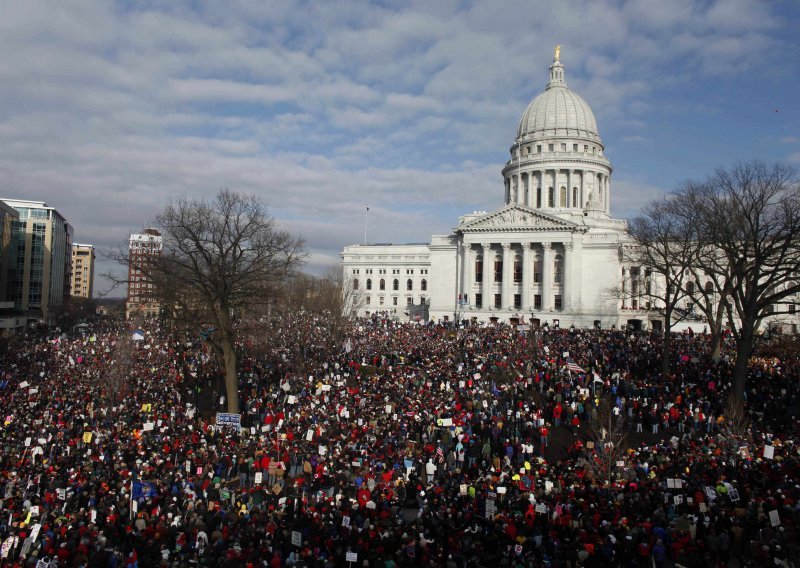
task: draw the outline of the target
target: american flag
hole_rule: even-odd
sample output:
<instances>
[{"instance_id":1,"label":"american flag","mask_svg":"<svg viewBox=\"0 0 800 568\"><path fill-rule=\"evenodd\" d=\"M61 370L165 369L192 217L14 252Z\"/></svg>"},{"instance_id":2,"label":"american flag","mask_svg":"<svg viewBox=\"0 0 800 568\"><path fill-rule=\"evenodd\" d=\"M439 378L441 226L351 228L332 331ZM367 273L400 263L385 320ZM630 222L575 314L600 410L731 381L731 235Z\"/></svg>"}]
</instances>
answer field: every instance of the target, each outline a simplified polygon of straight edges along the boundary
<instances>
[{"instance_id":1,"label":"american flag","mask_svg":"<svg viewBox=\"0 0 800 568\"><path fill-rule=\"evenodd\" d=\"M572 358L568 358L567 361L567 365L568 369L572 372L586 374L586 371L578 365L575 362Z\"/></svg>"},{"instance_id":2,"label":"american flag","mask_svg":"<svg viewBox=\"0 0 800 568\"><path fill-rule=\"evenodd\" d=\"M436 459L438 463L443 463L444 461L444 456L443 451L441 447L437 447L436 454Z\"/></svg>"}]
</instances>

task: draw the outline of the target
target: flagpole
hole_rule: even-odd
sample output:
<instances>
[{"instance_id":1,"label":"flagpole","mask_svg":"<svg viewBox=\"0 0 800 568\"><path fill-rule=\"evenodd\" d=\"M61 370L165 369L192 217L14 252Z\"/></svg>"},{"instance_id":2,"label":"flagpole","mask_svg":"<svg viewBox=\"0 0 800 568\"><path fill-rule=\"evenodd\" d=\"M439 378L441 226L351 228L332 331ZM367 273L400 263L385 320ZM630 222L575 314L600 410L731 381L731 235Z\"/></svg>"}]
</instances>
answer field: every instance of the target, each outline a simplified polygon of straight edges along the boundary
<instances>
[{"instance_id":1,"label":"flagpole","mask_svg":"<svg viewBox=\"0 0 800 568\"><path fill-rule=\"evenodd\" d=\"M369 208L367 205L365 213L364 234L364 245L367 245L367 236L368 216Z\"/></svg>"}]
</instances>

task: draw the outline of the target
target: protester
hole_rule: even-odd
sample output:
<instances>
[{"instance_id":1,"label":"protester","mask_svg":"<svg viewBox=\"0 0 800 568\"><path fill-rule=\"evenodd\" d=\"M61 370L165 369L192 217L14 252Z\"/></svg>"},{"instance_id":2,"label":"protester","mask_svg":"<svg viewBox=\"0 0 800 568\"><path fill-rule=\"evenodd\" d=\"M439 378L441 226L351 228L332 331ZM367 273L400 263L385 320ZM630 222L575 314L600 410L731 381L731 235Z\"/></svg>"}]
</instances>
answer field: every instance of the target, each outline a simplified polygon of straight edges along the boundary
<instances>
[{"instance_id":1,"label":"protester","mask_svg":"<svg viewBox=\"0 0 800 568\"><path fill-rule=\"evenodd\" d=\"M97 323L80 335L60 334L18 340L1 359L0 400L3 422L0 432L0 536L3 566L480 566L663 566L796 565L800 511L800 462L798 434L800 359L794 349L752 360L747 406L750 428L724 418L733 367L732 346L726 338L721 363L711 363L707 336L675 336L672 374L662 375L659 337L618 330L541 330L535 335L502 325L400 324L380 315L356 321L340 352L326 355L326 322L310 314L290 314L268 322L269 344L243 341L239 401L241 428L215 426L215 412L225 412L217 366L202 335L188 337L147 321L137 341L126 323Z\"/></svg>"}]
</instances>

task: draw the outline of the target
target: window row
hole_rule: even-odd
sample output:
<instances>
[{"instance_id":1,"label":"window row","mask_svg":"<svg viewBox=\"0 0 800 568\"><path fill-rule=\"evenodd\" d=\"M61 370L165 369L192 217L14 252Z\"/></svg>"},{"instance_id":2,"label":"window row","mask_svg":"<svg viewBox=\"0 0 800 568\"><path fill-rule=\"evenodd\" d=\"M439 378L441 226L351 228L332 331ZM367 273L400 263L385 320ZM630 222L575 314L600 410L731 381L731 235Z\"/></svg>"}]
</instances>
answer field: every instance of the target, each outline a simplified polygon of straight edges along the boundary
<instances>
[{"instance_id":1,"label":"window row","mask_svg":"<svg viewBox=\"0 0 800 568\"><path fill-rule=\"evenodd\" d=\"M396 291L400 291L400 280L395 278L392 282L392 290ZM378 289L382 291L386 290L386 279L380 279L378 283ZM406 282L406 290L411 292L414 288L414 284L412 279L408 279ZM373 290L373 283L371 278L366 279L366 290ZM352 281L352 286L353 290L359 290L359 279L355 278ZM427 290L427 280L423 279L420 283L420 290L425 291Z\"/></svg>"},{"instance_id":2,"label":"window row","mask_svg":"<svg viewBox=\"0 0 800 568\"><path fill-rule=\"evenodd\" d=\"M382 306L386 304L386 296L378 296L378 305ZM391 298L391 305L395 306L399 306L399 299L396 295ZM372 296L365 296L365 305L372 305ZM413 298L409 296L410 297L406 297L406 305L411 306L413 303ZM420 302L424 304L427 301L425 296L420 296Z\"/></svg>"},{"instance_id":3,"label":"window row","mask_svg":"<svg viewBox=\"0 0 800 568\"><path fill-rule=\"evenodd\" d=\"M493 294L491 307L498 309L503 309L502 294L496 293ZM475 309L482 309L489 306L484 306L484 294L480 293L475 293ZM555 310L561 310L563 306L562 294L555 294L553 297L553 306ZM533 297L533 310L542 310L542 294L535 294ZM513 308L517 310L522 309L522 294L513 294ZM463 295L463 303L468 304L468 295Z\"/></svg>"},{"instance_id":4,"label":"window row","mask_svg":"<svg viewBox=\"0 0 800 568\"><path fill-rule=\"evenodd\" d=\"M564 263L562 255L557 254L553 262L552 272L553 276L553 282L559 284L563 282ZM516 255L513 262L513 283L522 283L523 279L523 263L521 255ZM494 260L492 279L496 283L502 283L503 279L503 262L500 258ZM538 258L533 261L533 283L539 283L543 282L542 272L543 268L543 260ZM475 282L479 283L483 282L483 273L484 269L482 255L475 260L474 267L474 274Z\"/></svg>"}]
</instances>

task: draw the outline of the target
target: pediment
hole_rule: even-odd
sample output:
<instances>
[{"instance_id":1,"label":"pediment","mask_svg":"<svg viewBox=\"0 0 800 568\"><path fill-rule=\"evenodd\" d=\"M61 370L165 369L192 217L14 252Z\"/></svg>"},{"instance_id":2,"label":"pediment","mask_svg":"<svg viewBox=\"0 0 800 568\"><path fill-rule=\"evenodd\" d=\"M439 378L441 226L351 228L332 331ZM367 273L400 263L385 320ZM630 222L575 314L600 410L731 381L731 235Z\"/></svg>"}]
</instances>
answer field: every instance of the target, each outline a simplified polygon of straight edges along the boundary
<instances>
[{"instance_id":1,"label":"pediment","mask_svg":"<svg viewBox=\"0 0 800 568\"><path fill-rule=\"evenodd\" d=\"M488 230L497 231L542 230L565 230L569 231L582 228L581 226L573 222L524 206L512 204L478 218L469 221L457 227L457 231L467 232Z\"/></svg>"}]
</instances>

